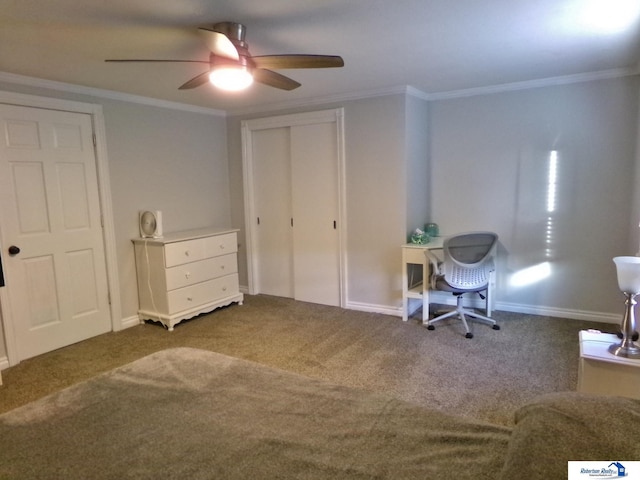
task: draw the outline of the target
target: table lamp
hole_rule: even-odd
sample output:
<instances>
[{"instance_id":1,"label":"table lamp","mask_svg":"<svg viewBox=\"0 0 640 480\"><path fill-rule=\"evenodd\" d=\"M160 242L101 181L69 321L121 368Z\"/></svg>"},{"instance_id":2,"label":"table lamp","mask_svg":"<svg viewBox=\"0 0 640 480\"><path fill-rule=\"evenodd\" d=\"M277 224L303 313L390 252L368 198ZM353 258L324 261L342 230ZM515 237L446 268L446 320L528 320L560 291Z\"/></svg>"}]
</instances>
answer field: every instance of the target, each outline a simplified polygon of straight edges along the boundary
<instances>
[{"instance_id":1,"label":"table lamp","mask_svg":"<svg viewBox=\"0 0 640 480\"><path fill-rule=\"evenodd\" d=\"M622 340L621 344L612 344L609 348L609 352L617 356L628 358L640 358L640 347L633 342L633 336L636 330L635 314L634 309L636 302L635 298L640 292L640 257L630 256L621 256L613 258L617 271L618 286L625 296L625 311L621 326Z\"/></svg>"}]
</instances>

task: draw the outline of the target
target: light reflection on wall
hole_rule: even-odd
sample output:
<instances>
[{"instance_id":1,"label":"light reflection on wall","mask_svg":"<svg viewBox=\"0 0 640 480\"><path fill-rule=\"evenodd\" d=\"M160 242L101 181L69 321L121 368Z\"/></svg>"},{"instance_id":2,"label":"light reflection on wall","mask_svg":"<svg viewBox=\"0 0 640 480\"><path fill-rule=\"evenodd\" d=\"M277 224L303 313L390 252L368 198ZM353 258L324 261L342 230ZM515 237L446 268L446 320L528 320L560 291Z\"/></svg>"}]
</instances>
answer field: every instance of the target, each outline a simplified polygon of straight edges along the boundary
<instances>
[{"instance_id":1,"label":"light reflection on wall","mask_svg":"<svg viewBox=\"0 0 640 480\"><path fill-rule=\"evenodd\" d=\"M511 275L510 285L516 287L521 287L535 283L544 279L551 275L551 263L547 261L518 271Z\"/></svg>"},{"instance_id":2,"label":"light reflection on wall","mask_svg":"<svg viewBox=\"0 0 640 480\"><path fill-rule=\"evenodd\" d=\"M545 245L544 252L545 261L533 266L522 269L512 274L510 281L511 286L520 287L536 283L548 277L552 274L551 261L554 255L554 244L555 214L557 210L558 161L559 158L557 150L552 150L549 154L547 164L548 171L546 182L546 222L544 234L544 241Z\"/></svg>"},{"instance_id":3,"label":"light reflection on wall","mask_svg":"<svg viewBox=\"0 0 640 480\"><path fill-rule=\"evenodd\" d=\"M549 155L548 162L547 189L547 214L545 236L545 256L547 259L551 259L553 255L554 231L554 213L556 212L557 192L557 183L558 153L556 150L552 150Z\"/></svg>"},{"instance_id":4,"label":"light reflection on wall","mask_svg":"<svg viewBox=\"0 0 640 480\"><path fill-rule=\"evenodd\" d=\"M640 16L640 3L636 0L581 0L576 6L576 14L573 18L577 21L577 25L586 32L591 33L612 34L624 31L628 29L637 21Z\"/></svg>"}]
</instances>

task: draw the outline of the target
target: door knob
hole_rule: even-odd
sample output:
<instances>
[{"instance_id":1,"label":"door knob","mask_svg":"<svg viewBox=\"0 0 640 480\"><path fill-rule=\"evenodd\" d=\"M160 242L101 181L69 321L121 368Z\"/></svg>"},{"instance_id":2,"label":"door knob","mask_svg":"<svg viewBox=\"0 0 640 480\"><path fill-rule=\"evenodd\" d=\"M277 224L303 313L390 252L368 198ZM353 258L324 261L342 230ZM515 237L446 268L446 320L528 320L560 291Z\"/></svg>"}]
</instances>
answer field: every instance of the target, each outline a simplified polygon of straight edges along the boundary
<instances>
[{"instance_id":1,"label":"door knob","mask_svg":"<svg viewBox=\"0 0 640 480\"><path fill-rule=\"evenodd\" d=\"M13 256L14 255L16 255L20 253L20 248L14 245L11 245L8 249L8 253Z\"/></svg>"}]
</instances>

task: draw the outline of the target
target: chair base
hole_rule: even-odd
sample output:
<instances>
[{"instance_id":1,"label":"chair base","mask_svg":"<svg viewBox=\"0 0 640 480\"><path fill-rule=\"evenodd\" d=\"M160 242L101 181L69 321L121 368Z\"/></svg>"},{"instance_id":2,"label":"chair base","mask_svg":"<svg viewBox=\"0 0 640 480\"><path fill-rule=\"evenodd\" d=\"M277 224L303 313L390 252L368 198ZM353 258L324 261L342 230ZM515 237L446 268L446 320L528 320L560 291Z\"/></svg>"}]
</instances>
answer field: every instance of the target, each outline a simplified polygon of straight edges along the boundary
<instances>
[{"instance_id":1,"label":"chair base","mask_svg":"<svg viewBox=\"0 0 640 480\"><path fill-rule=\"evenodd\" d=\"M473 333L471 332L466 318L467 316L471 318L491 325L494 330L499 330L500 328L496 321L489 317L478 313L474 310L468 309L463 306L463 300L462 295L457 295L457 304L455 309L437 317L426 321L427 330L435 330L433 323L452 317L456 316L460 318L464 326L466 332L465 337L470 339L473 338Z\"/></svg>"}]
</instances>

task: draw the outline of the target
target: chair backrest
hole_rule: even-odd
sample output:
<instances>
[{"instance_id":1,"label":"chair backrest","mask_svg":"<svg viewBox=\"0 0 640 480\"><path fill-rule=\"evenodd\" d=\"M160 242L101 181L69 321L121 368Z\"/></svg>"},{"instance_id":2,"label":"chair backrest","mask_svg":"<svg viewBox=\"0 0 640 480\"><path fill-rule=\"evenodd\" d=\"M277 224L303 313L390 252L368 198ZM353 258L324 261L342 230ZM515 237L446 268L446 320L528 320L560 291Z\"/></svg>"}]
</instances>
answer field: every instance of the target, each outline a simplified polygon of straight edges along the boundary
<instances>
[{"instance_id":1,"label":"chair backrest","mask_svg":"<svg viewBox=\"0 0 640 480\"><path fill-rule=\"evenodd\" d=\"M488 286L490 272L494 267L493 258L495 246L498 240L497 234L490 232L470 232L452 236L445 239L443 243L444 260L443 264L444 280L454 288L473 290Z\"/></svg>"}]
</instances>

